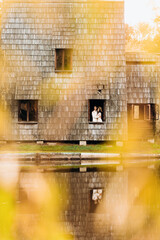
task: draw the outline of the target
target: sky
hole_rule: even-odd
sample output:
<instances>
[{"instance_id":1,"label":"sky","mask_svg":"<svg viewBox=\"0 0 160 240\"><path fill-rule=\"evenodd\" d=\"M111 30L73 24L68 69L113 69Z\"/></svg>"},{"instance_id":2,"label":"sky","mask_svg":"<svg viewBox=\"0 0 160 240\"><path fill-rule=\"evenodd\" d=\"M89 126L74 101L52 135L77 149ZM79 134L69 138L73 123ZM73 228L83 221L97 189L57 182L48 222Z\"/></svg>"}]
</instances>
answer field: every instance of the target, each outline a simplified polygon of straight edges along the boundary
<instances>
[{"instance_id":1,"label":"sky","mask_svg":"<svg viewBox=\"0 0 160 240\"><path fill-rule=\"evenodd\" d=\"M151 23L154 18L159 15L160 17L160 0L125 0L125 21L130 25L134 25L140 22L144 22Z\"/></svg>"}]
</instances>

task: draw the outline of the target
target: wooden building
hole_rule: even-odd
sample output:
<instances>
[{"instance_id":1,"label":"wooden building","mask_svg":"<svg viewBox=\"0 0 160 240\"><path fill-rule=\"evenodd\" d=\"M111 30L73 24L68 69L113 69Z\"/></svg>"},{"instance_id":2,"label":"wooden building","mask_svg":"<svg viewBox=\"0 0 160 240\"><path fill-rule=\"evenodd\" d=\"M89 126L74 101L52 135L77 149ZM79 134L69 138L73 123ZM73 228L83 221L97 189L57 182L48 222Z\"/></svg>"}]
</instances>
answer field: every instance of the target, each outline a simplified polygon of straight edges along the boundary
<instances>
[{"instance_id":1,"label":"wooden building","mask_svg":"<svg viewBox=\"0 0 160 240\"><path fill-rule=\"evenodd\" d=\"M145 129L153 132L148 138L158 136L159 130L158 112L159 98L159 63L158 56L151 56L147 54L131 53L125 53L124 1L84 0L64 0L60 1L50 0L4 0L2 10L1 46L3 50L5 66L5 84L1 87L5 101L6 108L9 112L9 120L5 121L7 130L10 122L10 130L1 135L1 139L19 141L124 141L128 139L128 126L129 128L129 136L138 123L140 130L142 125ZM93 123L92 114L95 106L101 110L101 120ZM133 119L129 124L128 119ZM127 119L127 108L129 117Z\"/></svg>"}]
</instances>

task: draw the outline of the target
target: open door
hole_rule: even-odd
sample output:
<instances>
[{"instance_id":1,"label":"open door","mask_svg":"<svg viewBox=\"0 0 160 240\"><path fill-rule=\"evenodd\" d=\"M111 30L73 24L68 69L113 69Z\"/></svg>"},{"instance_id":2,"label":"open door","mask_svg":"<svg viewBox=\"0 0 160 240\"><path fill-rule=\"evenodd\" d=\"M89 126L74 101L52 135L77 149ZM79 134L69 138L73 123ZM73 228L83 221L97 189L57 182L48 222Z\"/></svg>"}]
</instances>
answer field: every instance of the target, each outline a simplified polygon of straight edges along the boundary
<instances>
[{"instance_id":1,"label":"open door","mask_svg":"<svg viewBox=\"0 0 160 240\"><path fill-rule=\"evenodd\" d=\"M128 136L129 140L134 140L149 139L154 137L155 131L155 121L158 120L159 116L159 109L158 105L154 104L128 104L128 110L127 108L128 114Z\"/></svg>"}]
</instances>

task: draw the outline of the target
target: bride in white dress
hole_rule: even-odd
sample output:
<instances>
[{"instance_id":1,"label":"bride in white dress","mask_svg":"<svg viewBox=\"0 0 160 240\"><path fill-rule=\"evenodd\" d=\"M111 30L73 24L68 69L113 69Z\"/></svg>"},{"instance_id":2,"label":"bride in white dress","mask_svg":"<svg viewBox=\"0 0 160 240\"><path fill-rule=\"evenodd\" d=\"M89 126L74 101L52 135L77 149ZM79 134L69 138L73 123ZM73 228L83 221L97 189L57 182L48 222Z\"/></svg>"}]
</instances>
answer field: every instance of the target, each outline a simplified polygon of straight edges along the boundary
<instances>
[{"instance_id":1,"label":"bride in white dress","mask_svg":"<svg viewBox=\"0 0 160 240\"><path fill-rule=\"evenodd\" d=\"M102 108L100 107L98 107L98 115L97 113L98 117L98 122L102 122Z\"/></svg>"}]
</instances>

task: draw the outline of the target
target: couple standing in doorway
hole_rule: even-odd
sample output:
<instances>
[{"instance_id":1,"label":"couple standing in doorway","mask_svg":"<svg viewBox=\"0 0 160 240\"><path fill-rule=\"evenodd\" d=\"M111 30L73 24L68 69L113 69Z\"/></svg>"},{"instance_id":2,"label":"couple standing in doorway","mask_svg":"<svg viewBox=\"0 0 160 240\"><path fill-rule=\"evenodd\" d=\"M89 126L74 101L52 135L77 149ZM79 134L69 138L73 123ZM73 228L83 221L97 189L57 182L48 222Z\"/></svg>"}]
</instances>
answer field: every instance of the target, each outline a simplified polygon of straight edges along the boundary
<instances>
[{"instance_id":1,"label":"couple standing in doorway","mask_svg":"<svg viewBox=\"0 0 160 240\"><path fill-rule=\"evenodd\" d=\"M94 106L94 110L92 112L92 121L95 122L102 122L102 108L100 107L97 108L97 106Z\"/></svg>"}]
</instances>

